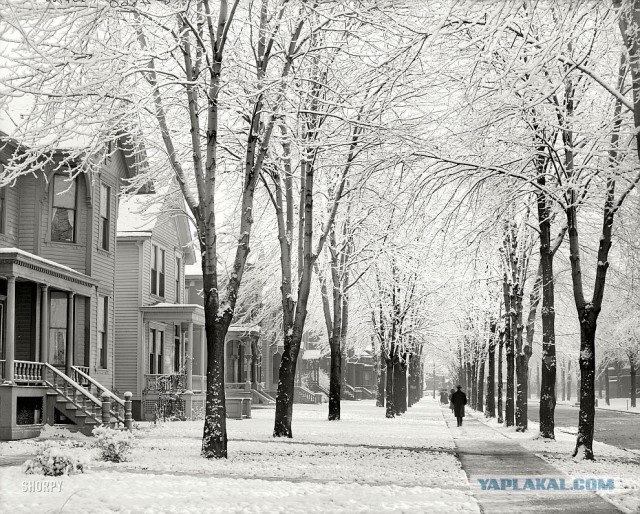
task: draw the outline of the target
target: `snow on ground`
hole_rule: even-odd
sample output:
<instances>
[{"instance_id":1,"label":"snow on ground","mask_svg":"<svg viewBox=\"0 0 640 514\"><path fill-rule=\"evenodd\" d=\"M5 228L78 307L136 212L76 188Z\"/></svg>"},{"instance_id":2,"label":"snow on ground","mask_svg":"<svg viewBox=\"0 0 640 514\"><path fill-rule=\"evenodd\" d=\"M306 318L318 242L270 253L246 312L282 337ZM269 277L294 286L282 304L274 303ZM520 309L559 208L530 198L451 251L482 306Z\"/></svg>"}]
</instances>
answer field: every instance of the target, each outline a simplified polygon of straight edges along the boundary
<instances>
[{"instance_id":1,"label":"snow on ground","mask_svg":"<svg viewBox=\"0 0 640 514\"><path fill-rule=\"evenodd\" d=\"M610 398L610 405L607 405L604 398L597 398L598 404L597 409L610 410L629 412L640 414L640 398L638 398L637 407L630 407L630 398ZM579 401L578 399L568 401L566 400L557 400L556 405L567 405L572 406L577 405ZM539 404L539 400L534 397L528 403Z\"/></svg>"},{"instance_id":2,"label":"snow on ground","mask_svg":"<svg viewBox=\"0 0 640 514\"><path fill-rule=\"evenodd\" d=\"M596 462L573 459L572 457L576 442L576 435L563 428L556 427L554 440L539 438L539 423L529 421L529 432L516 432L515 427L506 427L498 423L496 418L487 419L480 413L471 411L470 415L497 430L503 435L517 441L526 449L532 451L560 471L569 476L576 477L613 478L615 482L615 490L597 492L625 512L640 512L640 458L636 453L610 445L594 441L593 448Z\"/></svg>"},{"instance_id":3,"label":"snow on ground","mask_svg":"<svg viewBox=\"0 0 640 514\"><path fill-rule=\"evenodd\" d=\"M341 422L326 422L326 405L294 405L293 440L275 440L271 437L274 410L254 410L251 420L228 420L229 460L208 461L200 457L202 422L175 422L158 425L144 424L138 434L138 445L129 462L116 464L93 461L84 474L61 477L38 477L23 474L18 466L0 468L0 511L27 512L64 508L64 512L107 512L121 510L159 512L368 512L400 511L423 512L480 511L472 496L466 476L453 452L454 444L437 404L425 399L399 419L385 420L383 410L368 402L343 402ZM20 441L0 444L1 455L19 455L35 453L39 441ZM22 491L33 480L62 481L62 491L43 493ZM94 457L95 451L82 447L74 449ZM83 446L82 438L75 438L69 444ZM49 439L56 434L50 432L44 436Z\"/></svg>"},{"instance_id":4,"label":"snow on ground","mask_svg":"<svg viewBox=\"0 0 640 514\"><path fill-rule=\"evenodd\" d=\"M599 399L598 404L598 408L609 410L623 411L628 412L632 412L640 414L640 398L637 401L636 407L630 407L630 399L626 398L610 398L610 405L606 405L605 399Z\"/></svg>"}]
</instances>

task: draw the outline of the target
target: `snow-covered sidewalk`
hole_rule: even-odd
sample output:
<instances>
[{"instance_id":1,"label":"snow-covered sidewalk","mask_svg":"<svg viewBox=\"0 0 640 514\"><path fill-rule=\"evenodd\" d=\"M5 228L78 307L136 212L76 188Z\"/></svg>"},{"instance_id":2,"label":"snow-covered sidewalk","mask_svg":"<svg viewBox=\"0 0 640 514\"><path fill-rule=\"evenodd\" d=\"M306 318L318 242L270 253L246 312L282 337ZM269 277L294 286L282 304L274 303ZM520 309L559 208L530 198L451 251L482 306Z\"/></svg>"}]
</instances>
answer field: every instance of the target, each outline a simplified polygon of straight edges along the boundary
<instances>
[{"instance_id":1,"label":"snow-covered sidewalk","mask_svg":"<svg viewBox=\"0 0 640 514\"><path fill-rule=\"evenodd\" d=\"M66 512L107 512L123 510L134 512L378 512L386 511L423 512L480 511L454 452L455 446L437 403L426 398L399 419L384 419L384 411L369 401L343 402L341 422L326 422L326 405L295 405L294 410L294 440L275 440L271 438L274 410L255 410L253 420L229 420L229 460L208 461L200 457L202 422L178 422L143 426L130 462L115 464L93 461L84 474L61 477L39 477L23 474L18 466L0 467L0 512L30 512L62 509ZM7 456L35 453L37 440L0 444L0 454ZM61 491L45 493L29 492L27 484L32 481L61 481ZM81 447L78 452L95 452Z\"/></svg>"},{"instance_id":2,"label":"snow-covered sidewalk","mask_svg":"<svg viewBox=\"0 0 640 514\"><path fill-rule=\"evenodd\" d=\"M502 424L498 424L496 418L486 419L482 413L471 411L468 419L475 419L494 431L495 438L507 438L511 443L516 443L527 452L539 457L558 471L558 476L577 477L591 477L615 480L614 490L601 490L596 493L622 511L631 513L640 512L640 459L637 453L599 442L594 441L595 461L588 461L571 458L577 440L575 434L571 434L557 428L555 432L556 439L552 440L539 438L539 423L529 421L529 431L524 433L516 432L514 427L506 427ZM590 512L596 507L590 507L582 512ZM476 434L483 442L487 438ZM580 509L579 503L575 503L573 507Z\"/></svg>"}]
</instances>

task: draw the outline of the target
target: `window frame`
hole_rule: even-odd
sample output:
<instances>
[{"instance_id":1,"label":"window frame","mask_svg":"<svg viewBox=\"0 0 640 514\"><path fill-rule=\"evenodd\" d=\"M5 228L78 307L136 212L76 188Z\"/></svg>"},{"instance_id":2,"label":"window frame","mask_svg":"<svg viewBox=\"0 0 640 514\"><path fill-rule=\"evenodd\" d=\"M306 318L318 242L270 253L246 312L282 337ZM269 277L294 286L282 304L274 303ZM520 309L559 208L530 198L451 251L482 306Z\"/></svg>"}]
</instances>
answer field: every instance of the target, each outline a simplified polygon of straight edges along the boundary
<instances>
[{"instance_id":1,"label":"window frame","mask_svg":"<svg viewBox=\"0 0 640 514\"><path fill-rule=\"evenodd\" d=\"M176 286L175 303L177 304L181 303L181 296L180 294L181 290L182 268L182 260L180 256L176 256L176 267L175 288Z\"/></svg>"},{"instance_id":2,"label":"window frame","mask_svg":"<svg viewBox=\"0 0 640 514\"><path fill-rule=\"evenodd\" d=\"M98 343L96 363L96 367L99 369L108 369L108 325L109 303L108 296L104 296L100 295L98 298L97 312L98 316ZM103 327L99 327L101 305L101 300L103 301L102 306Z\"/></svg>"},{"instance_id":3,"label":"window frame","mask_svg":"<svg viewBox=\"0 0 640 514\"><path fill-rule=\"evenodd\" d=\"M50 185L51 195L49 223L49 231L48 238L51 243L73 244L77 244L78 226L79 215L78 217L79 204L78 200L79 188L79 182L76 176L72 180L75 191L74 198L74 205L73 210L66 207L56 207L56 199L59 195L56 195L56 181L60 180L64 181L68 176L62 173L55 173L52 178ZM61 240L53 238L54 218L54 209L64 209L68 211L73 211L73 215L74 215L72 240ZM69 183L64 190L72 186Z\"/></svg>"},{"instance_id":4,"label":"window frame","mask_svg":"<svg viewBox=\"0 0 640 514\"><path fill-rule=\"evenodd\" d=\"M100 249L110 252L111 228L111 186L101 181L100 188L100 210L99 214L100 220L100 227L99 234L100 238L99 245ZM103 188L106 192L106 216L103 216Z\"/></svg>"},{"instance_id":5,"label":"window frame","mask_svg":"<svg viewBox=\"0 0 640 514\"><path fill-rule=\"evenodd\" d=\"M151 248L150 278L151 283L150 292L151 294L160 298L165 298L166 292L166 250L156 244L152 243Z\"/></svg>"},{"instance_id":6,"label":"window frame","mask_svg":"<svg viewBox=\"0 0 640 514\"><path fill-rule=\"evenodd\" d=\"M164 330L156 327L149 327L149 346L148 350L149 358L149 374L155 374L159 375L163 374L163 360L164 338Z\"/></svg>"}]
</instances>

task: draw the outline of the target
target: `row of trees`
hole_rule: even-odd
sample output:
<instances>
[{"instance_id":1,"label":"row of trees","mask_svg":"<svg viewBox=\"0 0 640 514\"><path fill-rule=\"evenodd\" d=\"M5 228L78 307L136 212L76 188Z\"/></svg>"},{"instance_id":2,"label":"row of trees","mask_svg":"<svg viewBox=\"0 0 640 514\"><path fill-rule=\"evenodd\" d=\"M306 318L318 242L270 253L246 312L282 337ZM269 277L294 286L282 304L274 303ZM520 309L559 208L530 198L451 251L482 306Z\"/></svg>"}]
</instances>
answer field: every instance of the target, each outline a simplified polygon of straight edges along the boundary
<instances>
[{"instance_id":1,"label":"row of trees","mask_svg":"<svg viewBox=\"0 0 640 514\"><path fill-rule=\"evenodd\" d=\"M224 338L236 312L253 246L262 249L259 258L280 261L267 287L279 292L267 315L283 345L273 436L292 437L294 377L303 334L312 316L322 319L332 360L329 419L340 419L340 364L346 343L371 346L385 373L387 417L402 412L407 395L403 385L417 379L428 349L435 360L445 342L453 340L457 366L472 390L472 403L492 413L494 375L501 389L502 359L506 361L505 421L525 431L528 372L537 325L541 325L541 436L554 438L556 363L556 289L563 285L555 259L568 266L580 337L580 416L576 452L592 459L597 332L617 226L636 213L627 206L639 179L635 151L640 156L639 2L613 1L613 5L513 2L503 5L468 1L427 5L405 2L281 0L184 0L112 7L107 2L83 5L4 0L0 32L6 51L0 58L2 107L13 124L4 134L22 142L21 150L3 169L0 186L43 166L55 151L67 150L60 167L70 174L99 173L102 154L125 136L135 143L142 173L128 186L134 192L150 181L175 177L195 228L202 262L207 349L207 397L202 452L207 458L228 456L224 386ZM634 317L624 315L630 327L608 339L636 341ZM589 295L582 285L587 278L594 282ZM636 269L631 262L613 276ZM504 412L498 390L498 417Z\"/></svg>"}]
</instances>

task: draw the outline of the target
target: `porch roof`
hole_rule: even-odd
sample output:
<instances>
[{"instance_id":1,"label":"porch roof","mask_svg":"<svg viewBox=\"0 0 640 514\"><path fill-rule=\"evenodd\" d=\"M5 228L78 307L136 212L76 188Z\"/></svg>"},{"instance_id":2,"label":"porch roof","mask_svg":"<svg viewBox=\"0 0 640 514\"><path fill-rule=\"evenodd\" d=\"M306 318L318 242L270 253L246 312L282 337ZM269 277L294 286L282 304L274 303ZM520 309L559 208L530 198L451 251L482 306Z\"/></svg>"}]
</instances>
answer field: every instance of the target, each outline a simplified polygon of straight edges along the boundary
<instances>
[{"instance_id":1,"label":"porch roof","mask_svg":"<svg viewBox=\"0 0 640 514\"><path fill-rule=\"evenodd\" d=\"M259 337L261 330L258 325L239 325L233 324L229 326L227 334L232 336L245 335Z\"/></svg>"},{"instance_id":2,"label":"porch roof","mask_svg":"<svg viewBox=\"0 0 640 514\"><path fill-rule=\"evenodd\" d=\"M149 321L166 322L183 322L187 323L192 322L196 325L204 326L204 309L201 305L193 304L181 304L160 303L153 305L140 307L140 311L144 314L145 320Z\"/></svg>"},{"instance_id":3,"label":"porch roof","mask_svg":"<svg viewBox=\"0 0 640 514\"><path fill-rule=\"evenodd\" d=\"M99 281L74 269L17 248L0 248L0 275L11 275L64 290L72 291L84 296L92 296L93 287L98 285Z\"/></svg>"}]
</instances>

